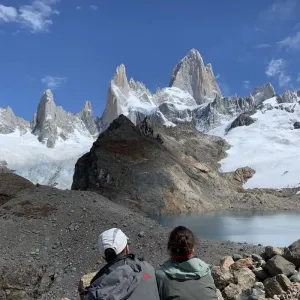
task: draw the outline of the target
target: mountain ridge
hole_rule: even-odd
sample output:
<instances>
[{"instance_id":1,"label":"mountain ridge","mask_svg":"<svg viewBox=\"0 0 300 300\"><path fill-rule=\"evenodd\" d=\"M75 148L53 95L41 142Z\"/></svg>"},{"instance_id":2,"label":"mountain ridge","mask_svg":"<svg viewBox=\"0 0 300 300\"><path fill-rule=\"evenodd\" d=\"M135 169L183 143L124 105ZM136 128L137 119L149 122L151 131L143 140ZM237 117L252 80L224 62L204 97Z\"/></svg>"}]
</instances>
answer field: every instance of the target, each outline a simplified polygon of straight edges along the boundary
<instances>
[{"instance_id":1,"label":"mountain ridge","mask_svg":"<svg viewBox=\"0 0 300 300\"><path fill-rule=\"evenodd\" d=\"M0 109L0 143L2 147L0 151L1 160L5 160L10 168L16 170L19 174L35 182L51 185L56 185L61 188L70 188L73 169L78 158L88 151L99 134L106 130L113 121L122 114L129 118L134 125L141 123L147 116L154 125L172 127L187 123L193 123L199 131L206 133L220 136L226 140L241 129L236 128L228 133L231 123L241 114L247 113L250 115L273 108L280 107L286 112L285 120L289 125L291 117L294 123L300 120L297 114L299 110L294 107L300 100L300 91L286 91L281 95L277 95L271 84L267 83L260 87L255 88L252 93L245 97L234 96L230 97L223 97L213 73L212 64L205 65L198 50L192 49L174 68L171 75L170 86L158 89L153 93L141 82L127 77L125 64L119 65L109 85L105 110L100 118L96 117L93 111L91 102L87 100L80 112L73 114L56 105L52 92L48 90L43 94L36 112L31 123L16 116L10 108ZM265 124L263 128L257 131L255 139L269 126ZM267 102L274 96L277 104ZM277 140L276 133L273 128L274 134L273 140ZM258 124L254 121L249 130ZM281 103L292 103L290 107ZM277 116L273 112L272 119ZM282 126L277 122L275 126ZM20 149L20 153L14 149Z\"/></svg>"}]
</instances>

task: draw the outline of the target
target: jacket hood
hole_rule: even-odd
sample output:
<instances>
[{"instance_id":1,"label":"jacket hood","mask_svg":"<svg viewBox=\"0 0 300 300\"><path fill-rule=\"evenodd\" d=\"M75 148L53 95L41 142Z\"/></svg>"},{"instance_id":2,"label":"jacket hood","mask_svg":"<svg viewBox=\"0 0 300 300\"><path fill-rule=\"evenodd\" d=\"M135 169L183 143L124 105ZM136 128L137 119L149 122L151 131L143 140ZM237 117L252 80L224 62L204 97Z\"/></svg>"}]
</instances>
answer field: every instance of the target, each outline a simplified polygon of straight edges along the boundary
<instances>
[{"instance_id":1,"label":"jacket hood","mask_svg":"<svg viewBox=\"0 0 300 300\"><path fill-rule=\"evenodd\" d=\"M138 285L143 278L143 274L142 265L140 261L134 258L134 256L127 256L115 262L109 264L99 271L99 272L92 281L91 285L89 288L89 299L98 300L108 300L112 299L117 300L127 299L131 295Z\"/></svg>"},{"instance_id":2,"label":"jacket hood","mask_svg":"<svg viewBox=\"0 0 300 300\"><path fill-rule=\"evenodd\" d=\"M198 258L192 258L188 260L180 263L170 260L166 261L162 266L161 264L161 269L169 276L172 278L177 279L189 280L190 279L199 279L210 273L210 269L209 265L205 263L205 262Z\"/></svg>"}]
</instances>

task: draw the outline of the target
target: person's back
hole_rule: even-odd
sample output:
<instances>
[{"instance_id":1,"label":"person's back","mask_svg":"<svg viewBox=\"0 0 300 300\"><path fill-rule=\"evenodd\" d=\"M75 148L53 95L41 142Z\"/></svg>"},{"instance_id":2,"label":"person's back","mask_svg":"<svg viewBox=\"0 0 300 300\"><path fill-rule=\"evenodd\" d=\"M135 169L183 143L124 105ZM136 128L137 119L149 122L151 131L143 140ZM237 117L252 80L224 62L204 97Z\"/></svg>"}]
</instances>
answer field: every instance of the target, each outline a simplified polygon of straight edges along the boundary
<instances>
[{"instance_id":1,"label":"person's back","mask_svg":"<svg viewBox=\"0 0 300 300\"><path fill-rule=\"evenodd\" d=\"M211 275L209 266L201 260L193 255L196 240L192 232L188 229L184 227L177 227L172 232L168 244L168 249L172 257L159 267L156 271L156 276L158 288L159 290L160 300L192 300L196 299L207 300L216 300L217 298L215 285Z\"/></svg>"},{"instance_id":2,"label":"person's back","mask_svg":"<svg viewBox=\"0 0 300 300\"><path fill-rule=\"evenodd\" d=\"M99 238L99 247L100 251L108 263L96 275L92 280L88 290L88 300L123 300L127 299L132 300L158 300L159 298L154 269L151 265L144 261L139 260L133 254L129 254L129 249L127 243L127 238L123 232L119 229L113 228L101 234Z\"/></svg>"}]
</instances>

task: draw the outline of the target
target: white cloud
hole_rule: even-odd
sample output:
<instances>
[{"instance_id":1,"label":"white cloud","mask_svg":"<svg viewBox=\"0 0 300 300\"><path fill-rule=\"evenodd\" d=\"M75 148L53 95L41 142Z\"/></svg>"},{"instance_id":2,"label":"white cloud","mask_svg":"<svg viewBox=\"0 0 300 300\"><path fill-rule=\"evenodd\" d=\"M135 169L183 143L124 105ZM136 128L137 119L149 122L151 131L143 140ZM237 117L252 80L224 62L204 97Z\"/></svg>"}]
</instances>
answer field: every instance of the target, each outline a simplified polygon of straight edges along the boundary
<instances>
[{"instance_id":1,"label":"white cloud","mask_svg":"<svg viewBox=\"0 0 300 300\"><path fill-rule=\"evenodd\" d=\"M279 74L284 71L285 65L285 61L282 59L278 59L276 60L272 59L269 63L266 70L266 75L270 77L273 77Z\"/></svg>"},{"instance_id":2,"label":"white cloud","mask_svg":"<svg viewBox=\"0 0 300 300\"><path fill-rule=\"evenodd\" d=\"M291 77L290 76L285 74L284 72L283 72L279 74L278 79L278 83L280 87L285 87L289 86L291 81Z\"/></svg>"},{"instance_id":3,"label":"white cloud","mask_svg":"<svg viewBox=\"0 0 300 300\"><path fill-rule=\"evenodd\" d=\"M61 77L49 76L50 75L43 77L41 80L42 83L46 85L47 88L54 89L58 88L61 84L65 82L68 79L65 77Z\"/></svg>"},{"instance_id":4,"label":"white cloud","mask_svg":"<svg viewBox=\"0 0 300 300\"><path fill-rule=\"evenodd\" d=\"M291 87L291 76L287 75L286 74L286 69L285 71L286 64L285 60L281 58L282 59L275 59L277 60L272 59L269 63L266 70L266 75L269 77L275 77L278 79L278 83L280 87Z\"/></svg>"},{"instance_id":5,"label":"white cloud","mask_svg":"<svg viewBox=\"0 0 300 300\"><path fill-rule=\"evenodd\" d=\"M283 21L296 19L298 18L297 13L297 8L296 10L297 4L297 0L282 0L280 1L275 1L271 6L270 5L266 11L262 11L259 16L261 20L276 21Z\"/></svg>"},{"instance_id":6,"label":"white cloud","mask_svg":"<svg viewBox=\"0 0 300 300\"><path fill-rule=\"evenodd\" d=\"M0 4L0 20L10 24L12 22L21 24L28 29L33 33L41 32L49 30L49 26L53 24L52 18L51 20L52 15L58 15L59 11L56 10L52 7L60 0L34 0L28 5L23 5L18 8L12 7L8 7Z\"/></svg>"},{"instance_id":7,"label":"white cloud","mask_svg":"<svg viewBox=\"0 0 300 300\"><path fill-rule=\"evenodd\" d=\"M257 45L253 48L260 49L273 47L269 44L260 44L258 45Z\"/></svg>"},{"instance_id":8,"label":"white cloud","mask_svg":"<svg viewBox=\"0 0 300 300\"><path fill-rule=\"evenodd\" d=\"M0 21L5 22L12 22L17 18L18 14L16 8L12 7L8 7L0 4Z\"/></svg>"},{"instance_id":9,"label":"white cloud","mask_svg":"<svg viewBox=\"0 0 300 300\"><path fill-rule=\"evenodd\" d=\"M288 50L300 50L300 31L298 31L295 35L289 36L282 40L277 43L282 47L287 49Z\"/></svg>"},{"instance_id":10,"label":"white cloud","mask_svg":"<svg viewBox=\"0 0 300 300\"><path fill-rule=\"evenodd\" d=\"M250 89L250 81L248 80L244 80L243 83L244 88L246 89Z\"/></svg>"},{"instance_id":11,"label":"white cloud","mask_svg":"<svg viewBox=\"0 0 300 300\"><path fill-rule=\"evenodd\" d=\"M298 83L300 83L300 74L299 72L296 80Z\"/></svg>"},{"instance_id":12,"label":"white cloud","mask_svg":"<svg viewBox=\"0 0 300 300\"><path fill-rule=\"evenodd\" d=\"M81 6L77 6L76 9L77 10L81 10L83 8Z\"/></svg>"},{"instance_id":13,"label":"white cloud","mask_svg":"<svg viewBox=\"0 0 300 300\"><path fill-rule=\"evenodd\" d=\"M214 77L217 79L219 79L221 76L219 73Z\"/></svg>"},{"instance_id":14,"label":"white cloud","mask_svg":"<svg viewBox=\"0 0 300 300\"><path fill-rule=\"evenodd\" d=\"M90 8L95 11L99 10L97 9L99 8L95 5L90 5Z\"/></svg>"}]
</instances>

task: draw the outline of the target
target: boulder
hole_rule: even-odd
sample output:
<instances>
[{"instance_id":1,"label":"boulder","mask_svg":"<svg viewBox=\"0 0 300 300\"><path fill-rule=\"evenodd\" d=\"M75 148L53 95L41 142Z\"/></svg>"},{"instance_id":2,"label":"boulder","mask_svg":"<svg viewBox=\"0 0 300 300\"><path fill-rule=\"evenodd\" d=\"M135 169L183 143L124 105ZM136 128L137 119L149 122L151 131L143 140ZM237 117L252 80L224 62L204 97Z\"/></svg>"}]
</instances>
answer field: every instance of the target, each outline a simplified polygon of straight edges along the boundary
<instances>
[{"instance_id":1,"label":"boulder","mask_svg":"<svg viewBox=\"0 0 300 300\"><path fill-rule=\"evenodd\" d=\"M294 129L300 129L300 122L295 122L294 125Z\"/></svg>"},{"instance_id":2,"label":"boulder","mask_svg":"<svg viewBox=\"0 0 300 300\"><path fill-rule=\"evenodd\" d=\"M275 277L271 277L273 278L269 278L264 281L264 284L266 295L272 298L273 297L276 295L280 295L284 292L280 285L277 281Z\"/></svg>"},{"instance_id":3,"label":"boulder","mask_svg":"<svg viewBox=\"0 0 300 300\"><path fill-rule=\"evenodd\" d=\"M298 268L300 268L300 239L297 241L296 241L284 250L284 255L283 255L286 259L294 264Z\"/></svg>"},{"instance_id":4,"label":"boulder","mask_svg":"<svg viewBox=\"0 0 300 300\"><path fill-rule=\"evenodd\" d=\"M292 284L288 277L283 274L280 274L276 276L276 279L277 281L280 285L284 291L288 291L292 286Z\"/></svg>"},{"instance_id":5,"label":"boulder","mask_svg":"<svg viewBox=\"0 0 300 300\"><path fill-rule=\"evenodd\" d=\"M258 262L263 261L263 259L260 255L254 254L251 255L251 256L254 261Z\"/></svg>"},{"instance_id":6,"label":"boulder","mask_svg":"<svg viewBox=\"0 0 300 300\"><path fill-rule=\"evenodd\" d=\"M269 277L269 274L261 267L254 269L253 272L258 280L263 281Z\"/></svg>"},{"instance_id":7,"label":"boulder","mask_svg":"<svg viewBox=\"0 0 300 300\"><path fill-rule=\"evenodd\" d=\"M234 281L234 279L233 275L228 268L224 268L219 266L214 266L211 271L215 284L218 289L223 290L226 286Z\"/></svg>"},{"instance_id":8,"label":"boulder","mask_svg":"<svg viewBox=\"0 0 300 300\"><path fill-rule=\"evenodd\" d=\"M252 287L255 284L256 280L255 274L248 268L243 268L237 271L234 271L234 275L235 281L242 289L243 290L245 290Z\"/></svg>"},{"instance_id":9,"label":"boulder","mask_svg":"<svg viewBox=\"0 0 300 300\"><path fill-rule=\"evenodd\" d=\"M252 268L253 266L253 260L250 258L244 258L246 259L241 259L237 261L233 264L230 267L230 269L234 270L238 270L244 268Z\"/></svg>"},{"instance_id":10,"label":"boulder","mask_svg":"<svg viewBox=\"0 0 300 300\"><path fill-rule=\"evenodd\" d=\"M283 274L287 276L290 276L294 274L295 269L295 265L294 265L290 262L281 256L279 255L277 255L270 259L269 259L264 267L272 276L275 276L279 274Z\"/></svg>"},{"instance_id":11,"label":"boulder","mask_svg":"<svg viewBox=\"0 0 300 300\"><path fill-rule=\"evenodd\" d=\"M280 295L287 291L292 287L292 283L291 282L284 274L281 274L274 277L266 279L264 282L265 290L267 295L271 297L273 297L276 295Z\"/></svg>"},{"instance_id":12,"label":"boulder","mask_svg":"<svg viewBox=\"0 0 300 300\"><path fill-rule=\"evenodd\" d=\"M243 256L239 254L234 254L232 257L235 262L243 258Z\"/></svg>"},{"instance_id":13,"label":"boulder","mask_svg":"<svg viewBox=\"0 0 300 300\"><path fill-rule=\"evenodd\" d=\"M243 184L244 183L248 181L256 172L255 170L249 167L246 167L242 168L238 168L234 173L234 179Z\"/></svg>"},{"instance_id":14,"label":"boulder","mask_svg":"<svg viewBox=\"0 0 300 300\"><path fill-rule=\"evenodd\" d=\"M235 300L265 300L265 293L263 283L262 286L256 286L252 288L250 288L244 291L240 295L236 296Z\"/></svg>"},{"instance_id":15,"label":"boulder","mask_svg":"<svg viewBox=\"0 0 300 300\"><path fill-rule=\"evenodd\" d=\"M228 268L233 264L234 264L234 261L232 257L230 256L225 256L221 261L221 267Z\"/></svg>"},{"instance_id":16,"label":"boulder","mask_svg":"<svg viewBox=\"0 0 300 300\"><path fill-rule=\"evenodd\" d=\"M242 293L242 290L240 286L236 284L230 283L223 291L223 295L225 299L231 300L232 299L236 299L236 297Z\"/></svg>"},{"instance_id":17,"label":"boulder","mask_svg":"<svg viewBox=\"0 0 300 300\"><path fill-rule=\"evenodd\" d=\"M279 248L271 246L267 246L265 249L265 253L267 257L267 258L271 258L277 255L282 255L283 253L283 251Z\"/></svg>"}]
</instances>

